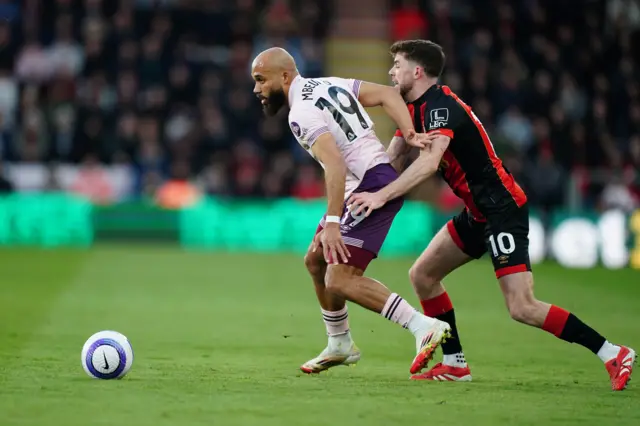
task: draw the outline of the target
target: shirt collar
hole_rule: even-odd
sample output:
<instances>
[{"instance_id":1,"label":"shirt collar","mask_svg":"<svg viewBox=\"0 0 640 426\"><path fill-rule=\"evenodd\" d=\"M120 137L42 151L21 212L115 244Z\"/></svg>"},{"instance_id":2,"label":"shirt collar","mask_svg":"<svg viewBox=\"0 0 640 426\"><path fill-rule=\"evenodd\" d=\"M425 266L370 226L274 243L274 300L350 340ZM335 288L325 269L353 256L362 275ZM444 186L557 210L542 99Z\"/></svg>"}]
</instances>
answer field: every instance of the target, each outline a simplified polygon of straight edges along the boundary
<instances>
[{"instance_id":1,"label":"shirt collar","mask_svg":"<svg viewBox=\"0 0 640 426\"><path fill-rule=\"evenodd\" d=\"M292 82L289 89L288 98L289 106L291 107L293 103L294 97L295 99L294 93L296 86L302 81L302 77L299 75L297 75Z\"/></svg>"}]
</instances>

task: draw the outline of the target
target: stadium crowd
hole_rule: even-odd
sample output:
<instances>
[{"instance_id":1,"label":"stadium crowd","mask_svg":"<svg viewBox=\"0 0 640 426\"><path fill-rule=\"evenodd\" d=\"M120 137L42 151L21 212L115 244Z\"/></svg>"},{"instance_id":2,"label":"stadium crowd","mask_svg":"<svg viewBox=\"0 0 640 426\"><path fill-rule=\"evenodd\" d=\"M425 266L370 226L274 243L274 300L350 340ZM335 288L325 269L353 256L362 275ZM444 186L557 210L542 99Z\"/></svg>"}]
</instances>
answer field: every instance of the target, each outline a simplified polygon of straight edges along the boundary
<instances>
[{"instance_id":1,"label":"stadium crowd","mask_svg":"<svg viewBox=\"0 0 640 426\"><path fill-rule=\"evenodd\" d=\"M511 171L525 187L532 203L540 207L552 207L564 204L572 195L584 207L619 207L630 209L638 205L640 195L640 2L624 0L603 0L576 2L568 0L487 1L437 0L426 2L403 0L394 2L391 27L392 39L428 37L441 43L447 53L447 66L442 80L472 107L487 129L497 150Z\"/></svg>"},{"instance_id":2,"label":"stadium crowd","mask_svg":"<svg viewBox=\"0 0 640 426\"><path fill-rule=\"evenodd\" d=\"M273 44L285 47L293 54L305 76L323 75L323 44L331 12L328 1L246 0L169 0L155 1L58 0L40 3L26 0L19 9L17 1L2 3L0 29L0 154L4 162L102 164L129 165L136 173L136 195L153 195L167 179L189 179L209 194L257 197L295 196L309 199L323 195L323 181L319 170L290 136L285 115L265 120L253 96L248 67L253 54ZM389 39L425 37L441 43L449 56L443 81L471 105L488 130L499 154L525 187L533 204L553 208L575 198L586 207L620 206L628 209L638 205L640 194L640 65L640 5L630 0L585 1L578 12L569 0L487 1L457 0L391 1Z\"/></svg>"},{"instance_id":3,"label":"stadium crowd","mask_svg":"<svg viewBox=\"0 0 640 426\"><path fill-rule=\"evenodd\" d=\"M285 115L263 120L259 104L253 96L249 66L252 56L268 45L285 46L296 58L302 73L314 77L322 74L322 40L324 27L318 24L326 20L326 1L305 2L303 8L290 8L287 1L239 0L231 3L224 0L156 1L56 0L42 3L43 9L31 10L27 1L20 17L0 23L0 147L3 161L76 163L87 166L100 163L131 165L135 170L137 195L153 195L166 179L193 178L208 194L227 194L237 196L277 196L292 194L302 197L315 197L323 194L322 179L314 165L297 162L307 154L293 149L295 141L290 137Z\"/></svg>"}]
</instances>

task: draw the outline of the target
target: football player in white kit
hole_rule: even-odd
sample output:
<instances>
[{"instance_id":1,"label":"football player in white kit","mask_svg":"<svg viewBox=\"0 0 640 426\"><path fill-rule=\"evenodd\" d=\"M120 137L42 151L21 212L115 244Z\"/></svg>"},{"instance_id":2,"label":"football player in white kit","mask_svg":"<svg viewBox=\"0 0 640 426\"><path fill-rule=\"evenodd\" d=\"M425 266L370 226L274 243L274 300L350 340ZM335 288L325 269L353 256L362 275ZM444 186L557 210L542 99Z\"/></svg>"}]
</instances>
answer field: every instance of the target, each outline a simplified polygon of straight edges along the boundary
<instances>
[{"instance_id":1,"label":"football player in white kit","mask_svg":"<svg viewBox=\"0 0 640 426\"><path fill-rule=\"evenodd\" d=\"M344 202L354 192L375 192L397 178L397 172L391 165L391 159L374 132L374 126L364 107L382 106L390 117L395 121L409 145L423 147L427 138L416 133L406 105L399 93L392 87L334 77L306 79L299 75L295 62L289 53L280 48L271 48L259 54L252 63L252 76L255 81L254 93L260 99L266 114L273 115L286 106L290 107L289 122L292 131L300 145L324 167L328 202L327 210L305 257L305 264L313 280L328 334L328 345L318 356L303 364L300 369L306 373L318 373L334 366L354 364L360 359L360 352L352 339L348 323L347 300L377 313L409 330L415 336L417 353L409 370L413 375L424 368L432 357L435 350L451 331L448 323L421 314L401 297L376 280L363 276L369 262L376 257L396 215L404 201L400 198L389 203L365 219L364 215L353 216Z\"/></svg>"}]
</instances>

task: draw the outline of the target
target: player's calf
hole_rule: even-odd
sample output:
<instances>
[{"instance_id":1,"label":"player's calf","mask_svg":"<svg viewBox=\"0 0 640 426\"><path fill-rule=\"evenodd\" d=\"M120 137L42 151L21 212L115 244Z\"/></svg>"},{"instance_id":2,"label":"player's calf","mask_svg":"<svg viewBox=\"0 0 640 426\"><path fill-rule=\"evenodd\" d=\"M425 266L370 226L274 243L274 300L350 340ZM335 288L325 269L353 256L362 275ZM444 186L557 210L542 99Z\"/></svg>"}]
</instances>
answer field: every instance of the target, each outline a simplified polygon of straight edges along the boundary
<instances>
[{"instance_id":1,"label":"player's calf","mask_svg":"<svg viewBox=\"0 0 640 426\"><path fill-rule=\"evenodd\" d=\"M328 265L325 279L325 283L327 290L339 296L352 301L370 310L380 313L391 293L388 288L378 281L363 276L364 271L356 267L344 264L338 265Z\"/></svg>"},{"instance_id":2,"label":"player's calf","mask_svg":"<svg viewBox=\"0 0 640 426\"><path fill-rule=\"evenodd\" d=\"M345 299L327 290L325 284L325 278L327 266L323 256L322 251L313 252L310 247L304 258L304 264L312 279L319 303L324 311L338 312L345 307Z\"/></svg>"},{"instance_id":3,"label":"player's calf","mask_svg":"<svg viewBox=\"0 0 640 426\"><path fill-rule=\"evenodd\" d=\"M343 298L327 290L325 283L325 277L327 266L321 251L315 253L310 249L304 257L305 266L312 278L319 303L328 338L327 346L319 355L303 364L300 368L304 372L310 374L320 372L339 365L351 365L357 363L360 358L360 352L351 337L347 307Z\"/></svg>"},{"instance_id":4,"label":"player's calf","mask_svg":"<svg viewBox=\"0 0 640 426\"><path fill-rule=\"evenodd\" d=\"M531 272L519 272L521 273L509 274L501 277L499 280L507 308L512 319L525 324L540 328L542 327L549 311L550 305L536 299L533 292L533 277Z\"/></svg>"},{"instance_id":5,"label":"player's calf","mask_svg":"<svg viewBox=\"0 0 640 426\"><path fill-rule=\"evenodd\" d=\"M340 296L365 308L378 313L387 319L409 330L415 336L417 354L411 365L410 371L413 375L423 369L432 358L435 351L450 335L451 328L448 323L424 315L415 310L409 303L400 296L391 292L381 283L373 279L362 276L364 270L348 265L328 265L325 281L328 290L334 291Z\"/></svg>"},{"instance_id":6,"label":"player's calf","mask_svg":"<svg viewBox=\"0 0 640 426\"><path fill-rule=\"evenodd\" d=\"M438 232L421 255L412 266L409 271L409 277L416 293L419 298L425 315L448 323L451 328L451 337L442 343L443 362L423 375L415 378L431 380L435 377L440 377L444 368L446 375L450 376L452 371L461 372L460 376L467 377L469 369L463 352L456 324L456 319L453 305L441 281L449 273L470 261L472 257L468 255L454 242L449 228L453 228L453 221ZM458 231L453 230L458 236Z\"/></svg>"},{"instance_id":7,"label":"player's calf","mask_svg":"<svg viewBox=\"0 0 640 426\"><path fill-rule=\"evenodd\" d=\"M588 349L595 354L604 362L611 381L612 389L616 391L625 389L631 378L631 374L636 360L636 352L630 348L612 344L595 330L583 322L576 316L562 308L539 301L533 296L533 278L529 271L501 276L500 282L511 316L516 320L542 329L569 343L576 343Z\"/></svg>"}]
</instances>

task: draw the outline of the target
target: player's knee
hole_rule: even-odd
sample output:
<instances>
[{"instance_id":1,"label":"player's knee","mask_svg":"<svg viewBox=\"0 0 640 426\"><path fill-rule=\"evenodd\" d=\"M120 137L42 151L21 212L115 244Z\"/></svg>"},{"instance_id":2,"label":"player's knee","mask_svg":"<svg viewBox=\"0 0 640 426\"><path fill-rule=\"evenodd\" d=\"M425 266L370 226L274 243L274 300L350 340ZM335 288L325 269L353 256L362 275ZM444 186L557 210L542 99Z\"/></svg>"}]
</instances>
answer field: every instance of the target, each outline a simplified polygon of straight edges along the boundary
<instances>
[{"instance_id":1,"label":"player's knee","mask_svg":"<svg viewBox=\"0 0 640 426\"><path fill-rule=\"evenodd\" d=\"M304 263L307 270L312 277L322 279L324 275L325 271L325 265L321 262L319 257L314 254L316 253L307 253L304 258Z\"/></svg>"},{"instance_id":2,"label":"player's knee","mask_svg":"<svg viewBox=\"0 0 640 426\"><path fill-rule=\"evenodd\" d=\"M531 324L535 321L538 307L533 299L525 298L519 298L521 299L512 300L508 302L509 313L512 319L518 322L526 324Z\"/></svg>"},{"instance_id":3,"label":"player's knee","mask_svg":"<svg viewBox=\"0 0 640 426\"><path fill-rule=\"evenodd\" d=\"M441 281L441 277L437 276L436 272L426 268L421 267L415 263L409 270L409 277L412 284L414 288L419 289L417 288L427 289L437 285Z\"/></svg>"},{"instance_id":4,"label":"player's knee","mask_svg":"<svg viewBox=\"0 0 640 426\"><path fill-rule=\"evenodd\" d=\"M345 289L350 283L352 276L346 269L345 265L337 265L335 266L327 267L326 273L324 278L325 282L326 289L337 295L344 295Z\"/></svg>"}]
</instances>

